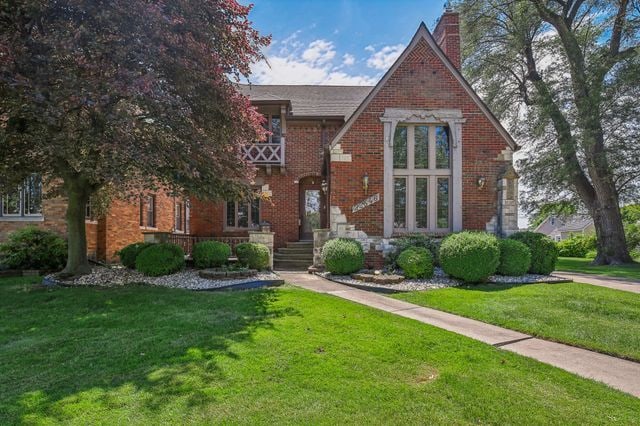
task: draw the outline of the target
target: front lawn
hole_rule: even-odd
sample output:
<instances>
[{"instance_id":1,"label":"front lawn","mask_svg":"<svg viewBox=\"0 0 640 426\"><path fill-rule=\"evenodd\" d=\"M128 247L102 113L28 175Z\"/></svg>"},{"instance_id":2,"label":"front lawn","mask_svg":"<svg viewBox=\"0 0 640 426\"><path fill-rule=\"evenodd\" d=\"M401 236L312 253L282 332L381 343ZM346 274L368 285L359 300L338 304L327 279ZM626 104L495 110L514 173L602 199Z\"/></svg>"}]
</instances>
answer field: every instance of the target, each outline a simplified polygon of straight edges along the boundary
<instances>
[{"instance_id":1,"label":"front lawn","mask_svg":"<svg viewBox=\"0 0 640 426\"><path fill-rule=\"evenodd\" d=\"M65 288L50 290L30 287L27 279L5 279L0 281L0 424L30 423L101 424L169 424L204 423L389 424L575 424L634 423L640 410L640 400L541 363L426 325L336 298L290 287L225 293L190 292L182 290L136 286L115 289Z\"/></svg>"},{"instance_id":2,"label":"front lawn","mask_svg":"<svg viewBox=\"0 0 640 426\"><path fill-rule=\"evenodd\" d=\"M475 285L422 292L403 293L393 296L413 303L449 312L548 339L640 361L640 298L637 294L584 284L568 283L564 284L543 284L515 285L495 284Z\"/></svg>"},{"instance_id":3,"label":"front lawn","mask_svg":"<svg viewBox=\"0 0 640 426\"><path fill-rule=\"evenodd\" d=\"M589 259L576 258L560 257L557 262L556 266L556 270L560 271L575 272L630 279L640 281L640 263L627 264L623 265L600 265L596 266L589 264L593 261Z\"/></svg>"}]
</instances>

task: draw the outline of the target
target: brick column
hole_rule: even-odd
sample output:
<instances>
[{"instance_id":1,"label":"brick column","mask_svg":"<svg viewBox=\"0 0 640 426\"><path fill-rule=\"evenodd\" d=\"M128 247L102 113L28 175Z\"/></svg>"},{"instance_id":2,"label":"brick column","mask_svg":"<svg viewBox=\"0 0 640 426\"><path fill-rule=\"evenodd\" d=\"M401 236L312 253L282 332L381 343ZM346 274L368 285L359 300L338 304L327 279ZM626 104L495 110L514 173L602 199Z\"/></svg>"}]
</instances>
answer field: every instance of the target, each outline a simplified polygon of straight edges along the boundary
<instances>
[{"instance_id":1,"label":"brick column","mask_svg":"<svg viewBox=\"0 0 640 426\"><path fill-rule=\"evenodd\" d=\"M255 243L259 243L265 245L269 250L269 269L273 270L273 263L274 241L274 232L253 231L249 231L249 242Z\"/></svg>"}]
</instances>

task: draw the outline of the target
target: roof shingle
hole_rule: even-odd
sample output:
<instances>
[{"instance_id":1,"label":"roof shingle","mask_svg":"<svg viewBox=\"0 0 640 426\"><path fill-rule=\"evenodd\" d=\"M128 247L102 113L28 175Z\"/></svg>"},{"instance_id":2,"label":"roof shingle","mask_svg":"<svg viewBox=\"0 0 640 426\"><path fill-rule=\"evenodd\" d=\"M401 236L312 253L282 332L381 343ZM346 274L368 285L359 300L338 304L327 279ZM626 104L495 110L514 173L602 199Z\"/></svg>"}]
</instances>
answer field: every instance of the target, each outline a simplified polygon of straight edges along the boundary
<instances>
[{"instance_id":1,"label":"roof shingle","mask_svg":"<svg viewBox=\"0 0 640 426\"><path fill-rule=\"evenodd\" d=\"M340 116L346 119L351 116L369 93L374 86L334 86L312 85L248 85L240 84L238 90L253 101L289 101L291 105L291 114L295 117L333 117Z\"/></svg>"}]
</instances>

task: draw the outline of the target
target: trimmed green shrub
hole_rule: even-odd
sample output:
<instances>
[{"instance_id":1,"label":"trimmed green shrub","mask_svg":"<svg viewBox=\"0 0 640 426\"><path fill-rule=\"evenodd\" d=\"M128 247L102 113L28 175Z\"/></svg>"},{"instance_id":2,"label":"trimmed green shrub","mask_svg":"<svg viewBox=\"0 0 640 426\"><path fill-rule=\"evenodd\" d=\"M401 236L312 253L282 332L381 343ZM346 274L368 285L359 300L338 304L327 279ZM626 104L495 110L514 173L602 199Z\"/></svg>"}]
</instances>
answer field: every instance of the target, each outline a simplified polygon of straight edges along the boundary
<instances>
[{"instance_id":1,"label":"trimmed green shrub","mask_svg":"<svg viewBox=\"0 0 640 426\"><path fill-rule=\"evenodd\" d=\"M268 247L263 244L247 242L236 245L236 254L240 263L252 269L263 270L269 268L269 259L270 255Z\"/></svg>"},{"instance_id":2,"label":"trimmed green shrub","mask_svg":"<svg viewBox=\"0 0 640 426\"><path fill-rule=\"evenodd\" d=\"M554 270L558 256L558 250L555 243L544 234L528 231L514 233L509 238L519 241L528 246L531 252L531 264L529 269L529 273L548 275Z\"/></svg>"},{"instance_id":3,"label":"trimmed green shrub","mask_svg":"<svg viewBox=\"0 0 640 426\"><path fill-rule=\"evenodd\" d=\"M179 245L168 243L160 243L158 244L152 244L140 252L137 256L135 263L136 269L145 275L150 276L159 276L171 274L179 271L184 268L185 264L184 253L183 249Z\"/></svg>"},{"instance_id":4,"label":"trimmed green shrub","mask_svg":"<svg viewBox=\"0 0 640 426\"><path fill-rule=\"evenodd\" d=\"M526 274L529 269L531 262L531 251L526 245L518 241L511 239L504 239L499 240L500 246L500 262L497 271L499 275L514 276L520 276Z\"/></svg>"},{"instance_id":5,"label":"trimmed green shrub","mask_svg":"<svg viewBox=\"0 0 640 426\"><path fill-rule=\"evenodd\" d=\"M330 273L340 275L350 274L363 268L364 264L364 253L359 242L353 239L345 238L338 238L327 241L324 245L322 251L322 256L325 267Z\"/></svg>"},{"instance_id":6,"label":"trimmed green shrub","mask_svg":"<svg viewBox=\"0 0 640 426\"><path fill-rule=\"evenodd\" d=\"M8 238L7 242L0 244L0 257L5 265L11 269L17 269L60 270L65 266L67 259L67 244L65 240L58 235L50 231L40 229L34 226L29 226L11 233Z\"/></svg>"},{"instance_id":7,"label":"trimmed green shrub","mask_svg":"<svg viewBox=\"0 0 640 426\"><path fill-rule=\"evenodd\" d=\"M463 232L451 234L444 239L440 247L440 262L443 269L446 273L453 277L461 279L466 282L480 282L485 281L488 277L496 272L500 258L500 251L498 241L494 235L483 232L475 232L463 231Z\"/></svg>"},{"instance_id":8,"label":"trimmed green shrub","mask_svg":"<svg viewBox=\"0 0 640 426\"><path fill-rule=\"evenodd\" d=\"M393 240L390 244L395 247L393 251L387 255L387 263L392 267L398 267L397 260L400 254L410 247L421 247L430 251L435 264L438 264L438 243L428 236L420 233L413 233L411 234L406 234Z\"/></svg>"},{"instance_id":9,"label":"trimmed green shrub","mask_svg":"<svg viewBox=\"0 0 640 426\"><path fill-rule=\"evenodd\" d=\"M117 252L121 262L124 266L131 269L135 268L136 259L140 252L148 247L152 245L152 243L139 242L128 245Z\"/></svg>"},{"instance_id":10,"label":"trimmed green shrub","mask_svg":"<svg viewBox=\"0 0 640 426\"><path fill-rule=\"evenodd\" d=\"M568 257L585 258L588 251L592 250L596 248L596 239L595 235L574 235L567 239L557 242L558 255L564 257Z\"/></svg>"},{"instance_id":11,"label":"trimmed green shrub","mask_svg":"<svg viewBox=\"0 0 640 426\"><path fill-rule=\"evenodd\" d=\"M403 271L406 278L432 278L434 270L432 253L424 247L411 247L404 250L397 258L397 264L402 271Z\"/></svg>"},{"instance_id":12,"label":"trimmed green shrub","mask_svg":"<svg viewBox=\"0 0 640 426\"><path fill-rule=\"evenodd\" d=\"M194 245L192 253L194 264L197 268L206 268L219 267L228 263L228 259L231 254L231 249L229 245L218 241L203 241Z\"/></svg>"}]
</instances>

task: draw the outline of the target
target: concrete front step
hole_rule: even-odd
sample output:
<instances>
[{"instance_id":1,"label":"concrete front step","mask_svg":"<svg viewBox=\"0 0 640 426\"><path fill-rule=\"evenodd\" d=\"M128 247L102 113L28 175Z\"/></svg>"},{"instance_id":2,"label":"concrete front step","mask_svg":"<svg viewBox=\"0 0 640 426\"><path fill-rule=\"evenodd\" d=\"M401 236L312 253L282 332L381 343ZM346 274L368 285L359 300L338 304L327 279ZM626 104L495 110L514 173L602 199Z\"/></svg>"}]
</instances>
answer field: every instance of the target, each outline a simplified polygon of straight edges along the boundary
<instances>
[{"instance_id":1,"label":"concrete front step","mask_svg":"<svg viewBox=\"0 0 640 426\"><path fill-rule=\"evenodd\" d=\"M274 270L281 270L306 271L311 264L312 266L312 262L306 261L299 262L297 261L274 261Z\"/></svg>"},{"instance_id":2,"label":"concrete front step","mask_svg":"<svg viewBox=\"0 0 640 426\"><path fill-rule=\"evenodd\" d=\"M276 250L276 251L283 254L312 254L313 252L312 248L291 248L283 247Z\"/></svg>"},{"instance_id":3,"label":"concrete front step","mask_svg":"<svg viewBox=\"0 0 640 426\"><path fill-rule=\"evenodd\" d=\"M283 253L277 252L275 253L274 254L274 260L286 260L290 259L309 260L313 261L313 253Z\"/></svg>"},{"instance_id":4,"label":"concrete front step","mask_svg":"<svg viewBox=\"0 0 640 426\"><path fill-rule=\"evenodd\" d=\"M296 242L286 242L287 248L304 248L313 249L313 241L300 241Z\"/></svg>"}]
</instances>

